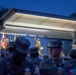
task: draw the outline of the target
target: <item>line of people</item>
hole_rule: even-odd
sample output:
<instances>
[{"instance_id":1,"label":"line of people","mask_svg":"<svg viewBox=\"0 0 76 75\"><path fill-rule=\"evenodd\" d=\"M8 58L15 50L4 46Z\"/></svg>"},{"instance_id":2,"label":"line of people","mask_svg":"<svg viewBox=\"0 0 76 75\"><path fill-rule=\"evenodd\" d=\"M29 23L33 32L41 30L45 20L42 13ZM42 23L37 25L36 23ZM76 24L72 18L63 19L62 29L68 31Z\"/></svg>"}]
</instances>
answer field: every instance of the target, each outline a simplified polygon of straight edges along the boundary
<instances>
[{"instance_id":1,"label":"line of people","mask_svg":"<svg viewBox=\"0 0 76 75\"><path fill-rule=\"evenodd\" d=\"M44 54L43 59L39 56L38 48L37 47L33 47L29 48L30 46L30 41L27 39L20 36L15 40L17 41L10 43L9 44L9 49L8 47L9 53L5 58L4 58L0 60L0 75L76 75L76 49L72 49L69 51L69 55L70 59L68 60L66 60L62 57L60 55L62 51L62 41L59 40L51 41L48 47L49 55L45 55ZM30 53L29 55L28 57L28 53Z\"/></svg>"}]
</instances>

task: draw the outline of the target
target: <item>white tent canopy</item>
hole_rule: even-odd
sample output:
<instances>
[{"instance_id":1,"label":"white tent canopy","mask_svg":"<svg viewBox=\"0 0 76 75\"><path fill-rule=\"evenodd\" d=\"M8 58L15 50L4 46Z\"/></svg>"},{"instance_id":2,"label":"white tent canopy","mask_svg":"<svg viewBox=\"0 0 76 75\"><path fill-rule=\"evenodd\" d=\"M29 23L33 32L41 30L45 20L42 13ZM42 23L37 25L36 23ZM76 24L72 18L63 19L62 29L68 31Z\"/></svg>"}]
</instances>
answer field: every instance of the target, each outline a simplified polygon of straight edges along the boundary
<instances>
[{"instance_id":1,"label":"white tent canopy","mask_svg":"<svg viewBox=\"0 0 76 75\"><path fill-rule=\"evenodd\" d=\"M47 15L45 16L41 14L42 15L35 14L30 14L25 12L25 13L14 11L13 9L9 10L12 11L4 20L3 27L4 27L6 28L1 31L3 32L14 33L23 34L36 35L45 36L53 38L57 38L68 39L73 39L72 34L74 34L74 33L76 29L76 21L75 21L76 19L72 19L68 17L67 18L62 16L53 15L52 17L52 15L48 15L47 17ZM9 12L8 10L7 14ZM29 12L31 13L31 11Z\"/></svg>"}]
</instances>

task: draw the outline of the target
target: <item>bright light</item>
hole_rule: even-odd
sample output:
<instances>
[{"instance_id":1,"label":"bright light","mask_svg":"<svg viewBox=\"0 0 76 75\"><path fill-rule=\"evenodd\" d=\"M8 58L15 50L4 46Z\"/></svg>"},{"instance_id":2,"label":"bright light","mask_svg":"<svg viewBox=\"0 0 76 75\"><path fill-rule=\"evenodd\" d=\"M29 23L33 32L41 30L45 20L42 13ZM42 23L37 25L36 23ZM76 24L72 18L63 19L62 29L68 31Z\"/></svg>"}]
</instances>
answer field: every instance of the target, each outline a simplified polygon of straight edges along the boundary
<instances>
[{"instance_id":1,"label":"bright light","mask_svg":"<svg viewBox=\"0 0 76 75\"><path fill-rule=\"evenodd\" d=\"M8 26L4 26L7 28L11 28L15 30L16 29L21 29L25 30L34 31L43 32L41 31L45 32L49 30L38 29L40 28L36 29L38 28L24 28L26 27L22 28L24 27L20 27Z\"/></svg>"}]
</instances>

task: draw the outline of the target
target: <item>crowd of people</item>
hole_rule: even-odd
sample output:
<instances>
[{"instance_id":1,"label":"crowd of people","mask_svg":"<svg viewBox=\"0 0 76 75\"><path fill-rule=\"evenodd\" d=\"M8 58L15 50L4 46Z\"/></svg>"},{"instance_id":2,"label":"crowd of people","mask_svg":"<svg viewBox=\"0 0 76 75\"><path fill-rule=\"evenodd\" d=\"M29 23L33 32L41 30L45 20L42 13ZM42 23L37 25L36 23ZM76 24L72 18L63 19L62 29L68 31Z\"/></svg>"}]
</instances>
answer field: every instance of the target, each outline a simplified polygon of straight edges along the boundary
<instances>
[{"instance_id":1,"label":"crowd of people","mask_svg":"<svg viewBox=\"0 0 76 75\"><path fill-rule=\"evenodd\" d=\"M47 46L49 54L50 55L45 54L42 58L39 54L39 53L38 49L39 50L36 46L34 47L29 48L31 43L30 42L29 40L20 36L14 41L16 42L13 42L13 41L9 43L9 46L7 50L8 50L8 55L4 57L0 58L0 75L76 75L76 49L73 49L69 50L69 55L68 57L70 58L66 58L65 60L65 58L61 56L62 48L62 41L60 40L51 41L49 44L48 48Z\"/></svg>"}]
</instances>

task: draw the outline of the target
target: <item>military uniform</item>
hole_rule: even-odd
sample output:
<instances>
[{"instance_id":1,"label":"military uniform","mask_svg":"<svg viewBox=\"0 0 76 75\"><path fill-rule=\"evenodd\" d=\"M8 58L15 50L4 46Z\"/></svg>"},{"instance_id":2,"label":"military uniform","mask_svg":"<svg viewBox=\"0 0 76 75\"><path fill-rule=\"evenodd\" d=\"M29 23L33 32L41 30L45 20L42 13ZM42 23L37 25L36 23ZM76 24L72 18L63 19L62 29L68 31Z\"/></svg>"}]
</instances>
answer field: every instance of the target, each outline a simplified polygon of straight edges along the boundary
<instances>
[{"instance_id":1,"label":"military uniform","mask_svg":"<svg viewBox=\"0 0 76 75\"><path fill-rule=\"evenodd\" d=\"M56 73L56 69L54 65L53 64L52 59L47 59L49 60L43 60L40 64L39 66L40 72L41 75L58 75Z\"/></svg>"},{"instance_id":2,"label":"military uniform","mask_svg":"<svg viewBox=\"0 0 76 75\"><path fill-rule=\"evenodd\" d=\"M71 59L69 61L70 64L74 66L76 66L76 49L71 49L69 53L69 55Z\"/></svg>"},{"instance_id":3,"label":"military uniform","mask_svg":"<svg viewBox=\"0 0 76 75\"><path fill-rule=\"evenodd\" d=\"M70 66L69 62L65 61L64 58L60 58L60 60L58 60L54 59L55 64L54 62L56 69L56 74L58 70L58 68L62 68L62 75L68 75L69 74L68 71Z\"/></svg>"},{"instance_id":4,"label":"military uniform","mask_svg":"<svg viewBox=\"0 0 76 75\"><path fill-rule=\"evenodd\" d=\"M33 75L34 71L34 68L32 64L27 60L26 60L19 66L15 64L14 63L12 60L12 56L8 56L6 57L1 61L0 62L0 75L24 75L25 69L28 68L30 69L31 73L31 75Z\"/></svg>"},{"instance_id":5,"label":"military uniform","mask_svg":"<svg viewBox=\"0 0 76 75\"><path fill-rule=\"evenodd\" d=\"M30 61L33 63L35 71L34 74L35 74L39 75L40 71L39 73L39 65L42 60L39 58L38 48L37 47L33 47L31 48L30 49L30 54L31 56Z\"/></svg>"},{"instance_id":6,"label":"military uniform","mask_svg":"<svg viewBox=\"0 0 76 75\"><path fill-rule=\"evenodd\" d=\"M37 72L37 74L40 74L39 69L39 65L42 60L40 59L38 58L40 57L34 57L36 58L32 58L31 57L30 62L32 62L34 66L34 73Z\"/></svg>"},{"instance_id":7,"label":"military uniform","mask_svg":"<svg viewBox=\"0 0 76 75\"><path fill-rule=\"evenodd\" d=\"M70 64L71 65L70 69L69 73L70 71L70 75L76 75L76 53L76 49L72 49L69 51L69 55L71 59L68 61ZM71 72L72 70L75 74L71 74Z\"/></svg>"},{"instance_id":8,"label":"military uniform","mask_svg":"<svg viewBox=\"0 0 76 75\"><path fill-rule=\"evenodd\" d=\"M30 58L30 61L35 65L39 65L42 60L38 57L34 57L36 58Z\"/></svg>"},{"instance_id":9,"label":"military uniform","mask_svg":"<svg viewBox=\"0 0 76 75\"><path fill-rule=\"evenodd\" d=\"M38 53L39 55L38 50L38 48L37 47L34 47L30 48L30 54L35 55L37 56L35 56L30 58L30 61L35 65L39 65L39 63L43 60L40 59Z\"/></svg>"},{"instance_id":10,"label":"military uniform","mask_svg":"<svg viewBox=\"0 0 76 75\"><path fill-rule=\"evenodd\" d=\"M52 55L50 55L51 57L48 59L47 60L44 60L40 63L40 72L42 75L68 75L68 66L69 66L69 63L65 61L65 62L63 58L60 58L59 54L60 55L60 53L62 49L62 42L60 40L57 40L57 41L51 41L48 47L51 53L50 54L52 54ZM55 54L56 55L56 53L52 53L52 50L54 50L53 52L55 52L55 50L58 50L59 51L59 53L58 53L58 57L56 58ZM53 57L54 55L55 57ZM56 52L58 52L56 51ZM59 74L59 73L61 73Z\"/></svg>"},{"instance_id":11,"label":"military uniform","mask_svg":"<svg viewBox=\"0 0 76 75\"><path fill-rule=\"evenodd\" d=\"M70 65L70 64L62 59L62 58L58 61L59 60L55 60L51 58L50 59L44 60L40 63L40 73L44 75L58 75L57 72L59 67L61 67L63 71L62 74L63 75L68 75L68 69Z\"/></svg>"},{"instance_id":12,"label":"military uniform","mask_svg":"<svg viewBox=\"0 0 76 75\"><path fill-rule=\"evenodd\" d=\"M69 60L69 62L71 65L76 67L76 59L73 59Z\"/></svg>"},{"instance_id":13,"label":"military uniform","mask_svg":"<svg viewBox=\"0 0 76 75\"><path fill-rule=\"evenodd\" d=\"M72 59L68 61L70 65L69 67L68 65L69 70L68 71L68 75L76 75L76 59ZM72 74L72 70L74 73L75 74Z\"/></svg>"}]
</instances>

